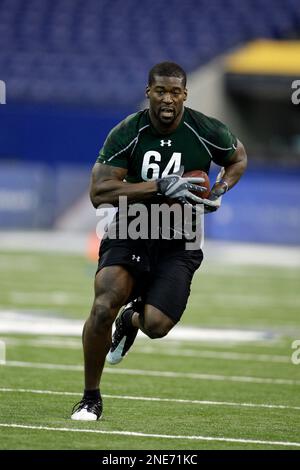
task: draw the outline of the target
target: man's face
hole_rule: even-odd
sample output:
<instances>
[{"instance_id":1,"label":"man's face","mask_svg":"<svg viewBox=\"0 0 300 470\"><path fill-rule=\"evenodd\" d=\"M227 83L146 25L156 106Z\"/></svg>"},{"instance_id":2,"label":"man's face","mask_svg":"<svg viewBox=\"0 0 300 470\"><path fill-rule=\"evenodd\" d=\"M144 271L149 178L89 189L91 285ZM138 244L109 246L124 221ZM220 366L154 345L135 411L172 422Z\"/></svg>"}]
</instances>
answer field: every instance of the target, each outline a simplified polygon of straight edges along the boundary
<instances>
[{"instance_id":1,"label":"man's face","mask_svg":"<svg viewBox=\"0 0 300 470\"><path fill-rule=\"evenodd\" d=\"M181 113L183 109L183 104L187 97L187 90L183 85L182 78L161 76L155 76L152 84L146 88L146 95L150 101L150 111L163 127L168 127L172 125L176 119Z\"/></svg>"}]
</instances>

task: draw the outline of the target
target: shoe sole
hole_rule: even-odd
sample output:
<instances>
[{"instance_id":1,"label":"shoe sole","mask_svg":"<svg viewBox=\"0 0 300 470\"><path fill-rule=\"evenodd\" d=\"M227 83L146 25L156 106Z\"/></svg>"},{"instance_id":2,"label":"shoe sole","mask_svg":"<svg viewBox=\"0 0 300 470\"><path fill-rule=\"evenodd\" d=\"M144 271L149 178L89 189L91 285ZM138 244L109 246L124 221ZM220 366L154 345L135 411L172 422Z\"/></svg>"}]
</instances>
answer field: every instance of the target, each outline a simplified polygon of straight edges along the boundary
<instances>
[{"instance_id":1,"label":"shoe sole","mask_svg":"<svg viewBox=\"0 0 300 470\"><path fill-rule=\"evenodd\" d=\"M95 416L95 418L91 416L89 417L88 418L86 414L86 417L77 417L73 415L71 416L71 420L78 421L84 421L88 422L101 420L102 416L102 413L99 418L94 414L90 413L91 415Z\"/></svg>"},{"instance_id":2,"label":"shoe sole","mask_svg":"<svg viewBox=\"0 0 300 470\"><path fill-rule=\"evenodd\" d=\"M109 351L106 357L106 360L109 364L114 365L115 365L121 362L124 356L122 356L122 352L126 341L126 336L124 336L117 347L114 351Z\"/></svg>"}]
</instances>

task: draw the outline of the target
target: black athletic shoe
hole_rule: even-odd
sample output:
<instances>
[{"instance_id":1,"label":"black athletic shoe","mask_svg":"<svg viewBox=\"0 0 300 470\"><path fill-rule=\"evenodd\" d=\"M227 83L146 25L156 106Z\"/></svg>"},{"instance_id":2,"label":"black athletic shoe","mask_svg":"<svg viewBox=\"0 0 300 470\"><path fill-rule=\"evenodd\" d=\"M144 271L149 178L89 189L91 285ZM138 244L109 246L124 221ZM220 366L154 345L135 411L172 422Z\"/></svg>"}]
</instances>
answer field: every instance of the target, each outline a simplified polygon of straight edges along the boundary
<instances>
[{"instance_id":1,"label":"black athletic shoe","mask_svg":"<svg viewBox=\"0 0 300 470\"><path fill-rule=\"evenodd\" d=\"M132 345L136 337L138 332L138 328L132 327L131 320L132 314L136 311L140 312L143 305L141 301L136 300L126 305L117 318L115 324L115 330L112 339L112 344L109 352L106 357L107 363L114 365L122 361L123 358L126 354Z\"/></svg>"},{"instance_id":2,"label":"black athletic shoe","mask_svg":"<svg viewBox=\"0 0 300 470\"><path fill-rule=\"evenodd\" d=\"M93 400L82 398L82 400L74 405L72 411L71 420L94 421L101 419L103 407L101 398Z\"/></svg>"}]
</instances>

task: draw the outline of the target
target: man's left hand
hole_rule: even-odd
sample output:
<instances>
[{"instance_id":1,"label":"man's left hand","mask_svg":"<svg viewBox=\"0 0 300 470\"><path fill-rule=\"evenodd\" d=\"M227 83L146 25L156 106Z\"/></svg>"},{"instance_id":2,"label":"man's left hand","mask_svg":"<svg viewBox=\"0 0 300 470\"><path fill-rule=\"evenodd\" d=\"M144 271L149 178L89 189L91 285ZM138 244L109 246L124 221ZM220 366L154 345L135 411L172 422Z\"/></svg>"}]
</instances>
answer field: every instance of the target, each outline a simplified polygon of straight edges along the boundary
<instances>
[{"instance_id":1,"label":"man's left hand","mask_svg":"<svg viewBox=\"0 0 300 470\"><path fill-rule=\"evenodd\" d=\"M221 205L222 197L228 189L228 184L224 181L218 181L220 182L216 182L212 188L208 198L203 200L204 204L204 212L207 213L213 212L217 210Z\"/></svg>"}]
</instances>

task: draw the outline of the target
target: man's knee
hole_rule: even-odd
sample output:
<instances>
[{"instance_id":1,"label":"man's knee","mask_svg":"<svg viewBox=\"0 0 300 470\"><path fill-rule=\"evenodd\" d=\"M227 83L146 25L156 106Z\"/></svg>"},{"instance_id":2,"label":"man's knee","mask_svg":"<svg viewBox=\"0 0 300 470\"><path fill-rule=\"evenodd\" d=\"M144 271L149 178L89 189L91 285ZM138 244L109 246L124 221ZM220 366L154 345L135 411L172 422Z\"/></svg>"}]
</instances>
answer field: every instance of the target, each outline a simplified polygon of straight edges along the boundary
<instances>
[{"instance_id":1,"label":"man's knee","mask_svg":"<svg viewBox=\"0 0 300 470\"><path fill-rule=\"evenodd\" d=\"M161 338L167 335L170 330L171 329L164 328L160 325L150 324L144 331L150 339L156 339Z\"/></svg>"},{"instance_id":2,"label":"man's knee","mask_svg":"<svg viewBox=\"0 0 300 470\"><path fill-rule=\"evenodd\" d=\"M174 322L168 317L156 308L152 306L146 305L143 317L143 322L142 326L143 331L148 337L152 339L156 339L161 338L167 335L169 331L173 328Z\"/></svg>"},{"instance_id":3,"label":"man's knee","mask_svg":"<svg viewBox=\"0 0 300 470\"><path fill-rule=\"evenodd\" d=\"M110 267L104 268L97 274L95 281L95 298L91 313L91 319L94 331L98 333L102 332L110 328L120 308L126 301L133 287L133 280L131 276L124 268L117 266Z\"/></svg>"},{"instance_id":4,"label":"man's knee","mask_svg":"<svg viewBox=\"0 0 300 470\"><path fill-rule=\"evenodd\" d=\"M91 313L91 317L93 328L95 333L99 333L104 330L106 330L111 327L115 317L115 308L113 308L110 302L101 298L95 298L93 306Z\"/></svg>"}]
</instances>

